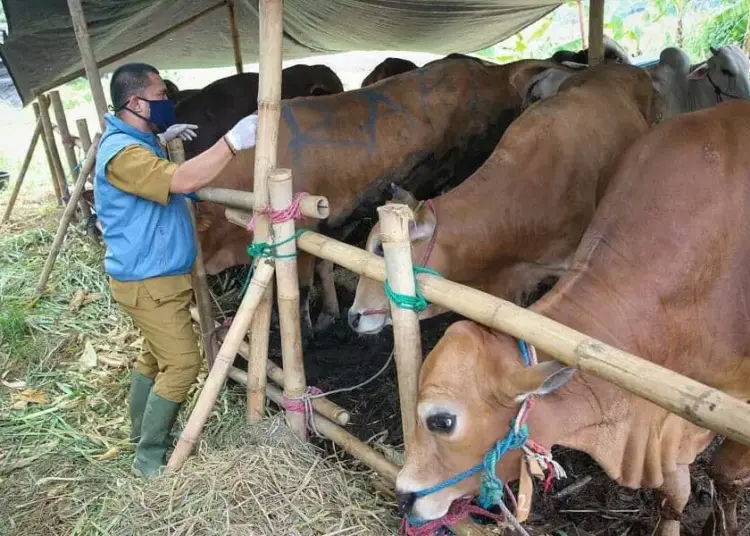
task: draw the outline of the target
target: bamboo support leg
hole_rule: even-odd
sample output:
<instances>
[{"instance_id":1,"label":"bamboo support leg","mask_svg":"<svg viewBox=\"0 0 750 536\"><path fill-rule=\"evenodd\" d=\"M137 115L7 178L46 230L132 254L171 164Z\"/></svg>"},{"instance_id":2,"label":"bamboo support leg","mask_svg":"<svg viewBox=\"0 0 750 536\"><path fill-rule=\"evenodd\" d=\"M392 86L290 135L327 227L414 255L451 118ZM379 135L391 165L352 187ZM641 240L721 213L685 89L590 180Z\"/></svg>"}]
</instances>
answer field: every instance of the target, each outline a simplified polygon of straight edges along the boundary
<instances>
[{"instance_id":1,"label":"bamboo support leg","mask_svg":"<svg viewBox=\"0 0 750 536\"><path fill-rule=\"evenodd\" d=\"M78 173L78 162L76 157L73 138L69 129L65 112L60 96L59 91L51 91L49 95L59 133L62 141L62 145L66 158L71 177L77 177ZM83 218L87 219L91 216L91 212L85 199L80 198L79 205ZM67 180L65 182L67 188Z\"/></svg>"},{"instance_id":2,"label":"bamboo support leg","mask_svg":"<svg viewBox=\"0 0 750 536\"><path fill-rule=\"evenodd\" d=\"M82 149L87 153L91 143L91 139L86 119L84 118L76 120L76 125L80 140Z\"/></svg>"},{"instance_id":3,"label":"bamboo support leg","mask_svg":"<svg viewBox=\"0 0 750 536\"><path fill-rule=\"evenodd\" d=\"M418 391L418 381L422 360L421 337L419 327L418 312L402 308L390 303L394 337L394 356L396 360L404 441L407 447L407 451L416 428L416 411ZM378 209L387 279L393 291L398 294L414 297L416 292L415 280L412 263L411 244L409 236L409 222L414 218L411 210L405 205L389 204Z\"/></svg>"},{"instance_id":4,"label":"bamboo support leg","mask_svg":"<svg viewBox=\"0 0 750 536\"><path fill-rule=\"evenodd\" d=\"M604 0L591 0L589 8L589 50L588 55L589 61L589 65L593 66L603 61L604 54L603 45L604 4Z\"/></svg>"},{"instance_id":5,"label":"bamboo support leg","mask_svg":"<svg viewBox=\"0 0 750 536\"><path fill-rule=\"evenodd\" d=\"M55 174L56 179L63 199L67 204L70 196L68 185L57 147L49 114L49 99L45 97L45 105L40 107L40 114L42 121L44 136L46 140ZM40 95L40 100L43 98Z\"/></svg>"},{"instance_id":6,"label":"bamboo support leg","mask_svg":"<svg viewBox=\"0 0 750 536\"><path fill-rule=\"evenodd\" d=\"M86 156L86 161L78 176L74 189L69 202L65 209L48 257L46 262L36 290L36 295L41 295L45 288L53 267L62 245L66 231L76 209L77 202L83 191L87 176L92 171L95 159L95 155L97 148L97 144L100 136L98 133L95 138L94 143L90 148Z\"/></svg>"},{"instance_id":7,"label":"bamboo support leg","mask_svg":"<svg viewBox=\"0 0 750 536\"><path fill-rule=\"evenodd\" d=\"M267 291L275 271L273 262L265 260L258 264L232 324L220 349L216 360L205 383L195 406L168 463L167 470L174 471L181 467L191 452L201 433L229 373L240 345L246 333L251 320L256 313L263 296Z\"/></svg>"},{"instance_id":8,"label":"bamboo support leg","mask_svg":"<svg viewBox=\"0 0 750 536\"><path fill-rule=\"evenodd\" d=\"M34 152L42 131L41 119L37 119L35 129L28 149L26 154L20 171L12 192L2 219L2 224L8 221L18 196L26 174L30 165Z\"/></svg>"},{"instance_id":9,"label":"bamboo support leg","mask_svg":"<svg viewBox=\"0 0 750 536\"><path fill-rule=\"evenodd\" d=\"M42 123L42 128L43 128L41 137L44 149L46 160L48 164L50 176L52 181L53 189L58 206L62 206L62 195L56 173L48 143L47 138L44 132L44 127ZM41 108L47 106L48 103L44 100L43 96L40 96L37 101L33 103L33 107L34 113L38 121L41 121Z\"/></svg>"},{"instance_id":10,"label":"bamboo support leg","mask_svg":"<svg viewBox=\"0 0 750 536\"><path fill-rule=\"evenodd\" d=\"M235 4L234 0L228 0L227 3L230 30L233 46L234 57L236 70L238 74L243 72L243 65L240 45L239 38L239 34L236 19Z\"/></svg>"}]
</instances>

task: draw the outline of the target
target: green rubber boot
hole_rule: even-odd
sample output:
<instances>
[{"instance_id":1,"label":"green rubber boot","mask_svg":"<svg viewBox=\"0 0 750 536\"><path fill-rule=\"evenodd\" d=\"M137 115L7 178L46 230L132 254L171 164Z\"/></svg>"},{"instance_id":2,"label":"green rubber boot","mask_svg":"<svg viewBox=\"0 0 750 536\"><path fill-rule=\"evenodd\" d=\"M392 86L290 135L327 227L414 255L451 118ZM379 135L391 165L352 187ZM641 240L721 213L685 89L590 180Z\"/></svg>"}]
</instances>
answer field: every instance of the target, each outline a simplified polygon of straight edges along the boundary
<instances>
[{"instance_id":1,"label":"green rubber boot","mask_svg":"<svg viewBox=\"0 0 750 536\"><path fill-rule=\"evenodd\" d=\"M136 447L135 457L131 469L134 474L147 478L158 477L166 463L166 455L170 438L170 432L179 412L180 404L172 401L166 400L151 392L148 398L148 402L143 417L140 440Z\"/></svg>"},{"instance_id":2,"label":"green rubber boot","mask_svg":"<svg viewBox=\"0 0 750 536\"><path fill-rule=\"evenodd\" d=\"M143 417L146 407L148 398L155 380L136 371L133 371L131 376L130 397L130 409L131 425L130 442L136 444L140 440Z\"/></svg>"}]
</instances>

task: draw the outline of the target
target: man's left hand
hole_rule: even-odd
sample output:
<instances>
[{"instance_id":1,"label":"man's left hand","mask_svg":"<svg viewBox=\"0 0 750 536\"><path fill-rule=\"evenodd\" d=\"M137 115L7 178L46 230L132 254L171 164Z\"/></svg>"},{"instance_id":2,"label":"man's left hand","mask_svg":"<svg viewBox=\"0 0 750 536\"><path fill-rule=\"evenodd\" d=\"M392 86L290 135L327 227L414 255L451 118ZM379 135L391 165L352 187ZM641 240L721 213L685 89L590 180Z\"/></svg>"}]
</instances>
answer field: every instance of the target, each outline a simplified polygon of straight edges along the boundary
<instances>
[{"instance_id":1,"label":"man's left hand","mask_svg":"<svg viewBox=\"0 0 750 536\"><path fill-rule=\"evenodd\" d=\"M184 141L189 141L195 139L197 135L198 126L193 124L176 124L171 126L163 133L158 134L157 136L162 144L165 145L176 138L179 138Z\"/></svg>"}]
</instances>

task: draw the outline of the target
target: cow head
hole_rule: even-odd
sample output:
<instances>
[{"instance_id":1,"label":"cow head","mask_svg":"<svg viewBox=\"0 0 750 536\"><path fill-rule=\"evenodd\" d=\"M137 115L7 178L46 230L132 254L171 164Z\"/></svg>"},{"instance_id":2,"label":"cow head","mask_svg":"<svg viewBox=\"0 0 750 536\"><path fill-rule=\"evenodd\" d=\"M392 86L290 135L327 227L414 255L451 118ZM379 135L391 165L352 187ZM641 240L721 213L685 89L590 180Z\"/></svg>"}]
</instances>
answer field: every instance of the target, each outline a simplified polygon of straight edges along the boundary
<instances>
[{"instance_id":1,"label":"cow head","mask_svg":"<svg viewBox=\"0 0 750 536\"><path fill-rule=\"evenodd\" d=\"M476 475L433 494L417 498L416 493L446 481L479 463L496 442L507 434L523 400L530 395L543 395L555 390L571 378L572 370L554 361L547 361L531 367L524 367L517 345L511 337L492 333L472 322L462 321L452 325L426 359L420 375L416 430L414 437L406 438L406 461L397 478L396 486L399 502L409 515L425 520L436 519L446 514L453 500L478 493L480 480ZM519 473L519 450L511 450L496 464L496 474L505 482L515 480Z\"/></svg>"},{"instance_id":2,"label":"cow head","mask_svg":"<svg viewBox=\"0 0 750 536\"><path fill-rule=\"evenodd\" d=\"M391 324L389 303L384 291L383 284L362 276L359 280L354 301L348 313L349 326L356 332L362 334L378 334L386 325ZM411 193L394 184L391 186L392 202L408 205L414 212L415 221L410 224L410 238L412 246L412 257L414 264L421 264L424 260L424 255L436 229L436 216L427 205L419 203ZM380 227L377 223L368 236L366 250L379 256L383 257L383 249L380 233ZM430 267L440 271L440 254L436 247L428 260ZM418 315L420 319L430 318L444 311L433 305Z\"/></svg>"},{"instance_id":3,"label":"cow head","mask_svg":"<svg viewBox=\"0 0 750 536\"><path fill-rule=\"evenodd\" d=\"M722 100L731 99L750 99L750 61L741 48L735 45L721 47L717 49L711 47L712 56L703 64L694 69L688 77L693 80L707 79L713 85L715 90L720 93Z\"/></svg>"}]
</instances>

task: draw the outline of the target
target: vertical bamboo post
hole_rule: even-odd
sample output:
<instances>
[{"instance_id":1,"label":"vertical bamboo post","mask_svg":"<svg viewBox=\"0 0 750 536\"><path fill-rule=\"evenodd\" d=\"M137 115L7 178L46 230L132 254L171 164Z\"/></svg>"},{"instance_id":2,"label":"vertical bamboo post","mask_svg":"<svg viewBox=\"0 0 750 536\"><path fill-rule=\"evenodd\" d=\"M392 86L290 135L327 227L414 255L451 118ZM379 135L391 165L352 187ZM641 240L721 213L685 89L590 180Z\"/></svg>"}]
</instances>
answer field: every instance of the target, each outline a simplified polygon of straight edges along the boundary
<instances>
[{"instance_id":1,"label":"vertical bamboo post","mask_svg":"<svg viewBox=\"0 0 750 536\"><path fill-rule=\"evenodd\" d=\"M36 294L41 295L45 288L65 236L66 231L75 211L77 202L83 191L87 176L91 173L95 160L95 155L100 134L97 134L92 145L87 153L85 162L79 174L72 194L63 214L54 240L37 287Z\"/></svg>"},{"instance_id":2,"label":"vertical bamboo post","mask_svg":"<svg viewBox=\"0 0 750 536\"><path fill-rule=\"evenodd\" d=\"M44 135L47 140L52 162L60 189L62 197L66 200L69 199L70 195L68 184L57 147L52 124L49 113L50 102L49 97L44 96L45 104L40 109Z\"/></svg>"},{"instance_id":3,"label":"vertical bamboo post","mask_svg":"<svg viewBox=\"0 0 750 536\"><path fill-rule=\"evenodd\" d=\"M583 5L583 0L576 0L578 15L579 28L582 42L581 47L583 49L587 48L587 44L585 28L585 17Z\"/></svg>"},{"instance_id":4,"label":"vertical bamboo post","mask_svg":"<svg viewBox=\"0 0 750 536\"><path fill-rule=\"evenodd\" d=\"M41 109L48 107L48 103L42 94L33 105L33 108L35 115L42 125L42 134L41 136L53 186L53 190L57 200L58 206L62 206L62 193L60 189L60 184L57 177L57 172L53 162L52 156L42 117ZM49 117L47 114L47 121L49 121Z\"/></svg>"},{"instance_id":5,"label":"vertical bamboo post","mask_svg":"<svg viewBox=\"0 0 750 536\"><path fill-rule=\"evenodd\" d=\"M51 91L49 95L59 133L62 141L63 150L65 154L71 177L76 177L78 173L78 165L72 136L70 131L62 102L60 96L59 91ZM91 216L91 212L85 199L81 197L79 204L83 218L87 219Z\"/></svg>"},{"instance_id":6,"label":"vertical bamboo post","mask_svg":"<svg viewBox=\"0 0 750 536\"><path fill-rule=\"evenodd\" d=\"M91 139L86 119L84 118L76 120L76 125L80 141L81 141L81 146L84 152L88 152L88 150L91 145ZM92 182L93 175L91 175L86 179Z\"/></svg>"},{"instance_id":7,"label":"vertical bamboo post","mask_svg":"<svg viewBox=\"0 0 750 536\"><path fill-rule=\"evenodd\" d=\"M214 365L211 369L194 408L166 467L170 472L180 468L189 455L198 439L215 403L221 389L231 369L238 350L246 334L251 321L271 283L274 272L273 262L269 260L262 260L258 264L235 317L226 335Z\"/></svg>"},{"instance_id":8,"label":"vertical bamboo post","mask_svg":"<svg viewBox=\"0 0 750 536\"><path fill-rule=\"evenodd\" d=\"M276 249L276 273L279 319L280 323L285 395L291 399L300 399L305 393L306 383L301 341L300 303L299 283L296 258L295 225L294 219L273 224L273 235L276 242L281 244ZM276 212L288 209L294 198L291 169L275 169L269 175L269 193L272 210ZM307 431L304 412L286 410L286 418L290 427L299 438L306 439Z\"/></svg>"},{"instance_id":9,"label":"vertical bamboo post","mask_svg":"<svg viewBox=\"0 0 750 536\"><path fill-rule=\"evenodd\" d=\"M103 133L106 127L104 116L107 112L107 103L101 83L101 79L91 44L88 29L81 4L81 0L67 0L79 49L91 90L95 106L97 110L101 129Z\"/></svg>"},{"instance_id":10,"label":"vertical bamboo post","mask_svg":"<svg viewBox=\"0 0 750 536\"><path fill-rule=\"evenodd\" d=\"M19 174L15 184L2 219L2 224L8 221L20 191L23 182L33 156L33 154L42 131L42 126L41 121L38 117L32 137Z\"/></svg>"},{"instance_id":11,"label":"vertical bamboo post","mask_svg":"<svg viewBox=\"0 0 750 536\"><path fill-rule=\"evenodd\" d=\"M604 4L604 0L591 0L589 8L589 50L588 54L589 62L589 66L593 66L603 61L604 54L603 45Z\"/></svg>"},{"instance_id":12,"label":"vertical bamboo post","mask_svg":"<svg viewBox=\"0 0 750 536\"><path fill-rule=\"evenodd\" d=\"M227 0L228 15L229 19L230 30L233 46L235 64L236 70L238 74L243 72L243 65L239 38L239 34L236 21L236 17L235 4L234 0Z\"/></svg>"},{"instance_id":13,"label":"vertical bamboo post","mask_svg":"<svg viewBox=\"0 0 750 536\"><path fill-rule=\"evenodd\" d=\"M259 0L259 63L258 124L253 189L257 202L254 210L256 221L253 238L254 242L266 242L270 237L269 219L263 212L268 205L268 173L276 166L278 133L280 114L282 38L283 28L283 0ZM247 384L248 422L258 422L263 418L265 405L266 367L270 330L270 322L272 303L272 285L269 285L268 293L264 297L251 325L251 357L248 367L249 379Z\"/></svg>"},{"instance_id":14,"label":"vertical bamboo post","mask_svg":"<svg viewBox=\"0 0 750 536\"><path fill-rule=\"evenodd\" d=\"M218 351L213 324L214 320L211 303L211 299L200 241L197 229L194 206L190 200L186 200L193 227L193 233L197 251L197 255L192 270L191 277L197 305L204 353L210 369L213 365ZM185 162L185 154L182 140L176 138L168 143L169 154L172 161L179 164Z\"/></svg>"},{"instance_id":15,"label":"vertical bamboo post","mask_svg":"<svg viewBox=\"0 0 750 536\"><path fill-rule=\"evenodd\" d=\"M403 432L405 445L410 445L416 426L416 412L418 388L418 379L422 361L422 354L418 315L416 311L402 308L390 303L394 337L394 356L396 361ZM413 214L406 205L390 204L377 208L379 217L387 280L393 292L412 297L416 295L416 283L412 263L411 243L409 236L409 224L413 219Z\"/></svg>"}]
</instances>

